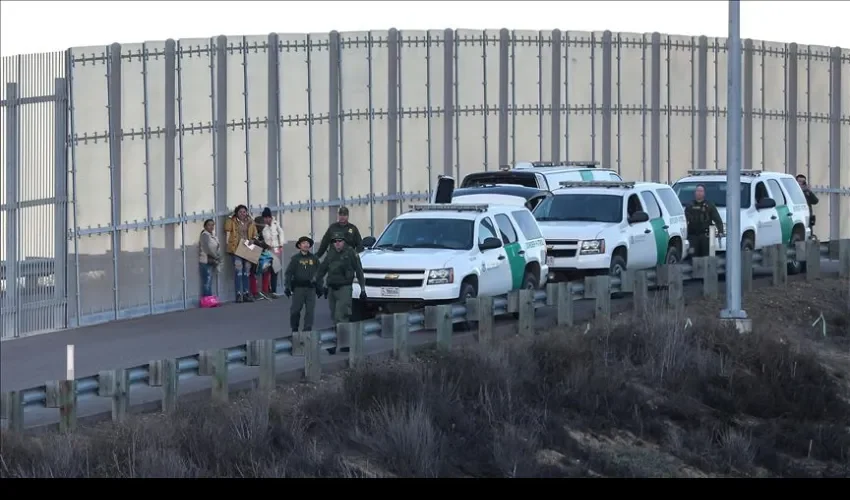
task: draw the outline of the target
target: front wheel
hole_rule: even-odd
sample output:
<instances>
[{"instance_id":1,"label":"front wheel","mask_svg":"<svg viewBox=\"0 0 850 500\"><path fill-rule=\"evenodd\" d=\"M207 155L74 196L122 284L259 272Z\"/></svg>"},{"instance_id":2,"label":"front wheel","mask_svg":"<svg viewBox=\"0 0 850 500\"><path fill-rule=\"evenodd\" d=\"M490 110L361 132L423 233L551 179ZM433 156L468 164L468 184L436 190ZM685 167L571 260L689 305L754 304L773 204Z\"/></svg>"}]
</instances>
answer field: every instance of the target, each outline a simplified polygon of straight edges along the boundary
<instances>
[{"instance_id":1,"label":"front wheel","mask_svg":"<svg viewBox=\"0 0 850 500\"><path fill-rule=\"evenodd\" d=\"M527 271L524 276L520 289L527 290L536 290L538 287L538 278L531 271ZM512 313L513 317L517 319L519 318L519 314L518 312Z\"/></svg>"},{"instance_id":2,"label":"front wheel","mask_svg":"<svg viewBox=\"0 0 850 500\"><path fill-rule=\"evenodd\" d=\"M794 275L799 274L805 271L806 267L806 263L800 261L795 257L788 262L787 267L787 275ZM804 236L803 236L798 232L794 232L792 235L791 240L789 244L790 248L796 249L796 243L804 240Z\"/></svg>"},{"instance_id":3,"label":"front wheel","mask_svg":"<svg viewBox=\"0 0 850 500\"><path fill-rule=\"evenodd\" d=\"M463 282L459 295L459 302L465 306L467 299L477 297L477 290L470 282ZM474 330L477 326L477 321L466 321L455 324L459 330L466 331Z\"/></svg>"},{"instance_id":4,"label":"front wheel","mask_svg":"<svg viewBox=\"0 0 850 500\"><path fill-rule=\"evenodd\" d=\"M609 276L613 278L621 278L626 271L627 267L626 261L624 257L620 255L613 255L609 268ZM625 295L621 292L612 293L612 298L620 299Z\"/></svg>"},{"instance_id":5,"label":"front wheel","mask_svg":"<svg viewBox=\"0 0 850 500\"><path fill-rule=\"evenodd\" d=\"M665 259L665 263L669 265L678 264L681 260L681 253L677 246L669 246Z\"/></svg>"}]
</instances>

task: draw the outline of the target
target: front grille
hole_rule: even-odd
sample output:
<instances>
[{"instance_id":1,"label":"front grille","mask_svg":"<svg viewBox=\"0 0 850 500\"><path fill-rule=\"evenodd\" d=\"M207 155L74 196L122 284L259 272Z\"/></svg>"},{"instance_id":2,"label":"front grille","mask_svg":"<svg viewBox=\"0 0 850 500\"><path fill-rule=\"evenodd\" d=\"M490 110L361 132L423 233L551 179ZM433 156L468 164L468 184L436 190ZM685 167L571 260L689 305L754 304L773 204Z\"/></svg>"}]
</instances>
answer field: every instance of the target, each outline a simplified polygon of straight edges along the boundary
<instances>
[{"instance_id":1,"label":"front grille","mask_svg":"<svg viewBox=\"0 0 850 500\"><path fill-rule=\"evenodd\" d=\"M546 244L549 245L578 245L579 241L577 240L546 240Z\"/></svg>"},{"instance_id":2,"label":"front grille","mask_svg":"<svg viewBox=\"0 0 850 500\"><path fill-rule=\"evenodd\" d=\"M577 249L551 249L547 251L547 255L556 258L571 258L576 256Z\"/></svg>"},{"instance_id":3,"label":"front grille","mask_svg":"<svg viewBox=\"0 0 850 500\"><path fill-rule=\"evenodd\" d=\"M374 268L366 269L364 267L363 271L367 274L423 274L427 271L424 269L406 269L404 270L392 269Z\"/></svg>"},{"instance_id":4,"label":"front grille","mask_svg":"<svg viewBox=\"0 0 850 500\"><path fill-rule=\"evenodd\" d=\"M371 278L366 278L365 282L368 287L392 287L407 288L422 287L423 279L395 279L391 280L387 279Z\"/></svg>"}]
</instances>

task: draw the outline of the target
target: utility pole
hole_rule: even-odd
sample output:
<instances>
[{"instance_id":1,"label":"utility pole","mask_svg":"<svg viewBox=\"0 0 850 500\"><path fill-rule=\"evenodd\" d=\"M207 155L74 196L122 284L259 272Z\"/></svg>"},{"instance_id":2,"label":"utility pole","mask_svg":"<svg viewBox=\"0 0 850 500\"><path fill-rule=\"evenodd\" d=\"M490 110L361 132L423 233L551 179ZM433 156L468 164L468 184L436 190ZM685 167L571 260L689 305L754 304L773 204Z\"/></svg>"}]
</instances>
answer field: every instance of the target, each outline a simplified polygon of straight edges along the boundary
<instances>
[{"instance_id":1,"label":"utility pole","mask_svg":"<svg viewBox=\"0 0 850 500\"><path fill-rule=\"evenodd\" d=\"M751 331L751 321L742 307L742 261L740 216L741 212L742 110L742 48L740 36L740 0L728 0L729 31L728 35L727 94L727 159L726 232L725 272L726 280L726 308L720 312L720 318L734 323L739 332L744 333Z\"/></svg>"}]
</instances>

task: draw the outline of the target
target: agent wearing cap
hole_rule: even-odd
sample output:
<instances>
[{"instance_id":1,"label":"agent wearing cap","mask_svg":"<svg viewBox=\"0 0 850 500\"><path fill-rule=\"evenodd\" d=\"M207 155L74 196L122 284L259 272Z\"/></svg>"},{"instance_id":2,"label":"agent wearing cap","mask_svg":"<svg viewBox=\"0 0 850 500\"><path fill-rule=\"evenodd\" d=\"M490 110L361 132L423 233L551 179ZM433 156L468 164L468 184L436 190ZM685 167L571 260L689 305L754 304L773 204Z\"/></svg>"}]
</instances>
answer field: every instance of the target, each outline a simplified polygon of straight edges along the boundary
<instances>
[{"instance_id":1,"label":"agent wearing cap","mask_svg":"<svg viewBox=\"0 0 850 500\"><path fill-rule=\"evenodd\" d=\"M328 249L332 239L332 236L338 233L341 234L348 247L353 249L358 254L363 251L362 242L362 238L358 228L349 222L349 211L347 207L340 207L338 211L338 221L330 225L323 237L316 255L317 258L321 259Z\"/></svg>"},{"instance_id":2,"label":"agent wearing cap","mask_svg":"<svg viewBox=\"0 0 850 500\"><path fill-rule=\"evenodd\" d=\"M332 234L333 248L319 266L315 281L317 287L328 297L331 315L335 326L341 323L349 322L352 310L352 285L355 277L361 288L360 299L366 300L365 285L365 278L358 255L345 243L344 235L340 232ZM343 344L343 351L347 346L348 339L340 339L338 331L338 345ZM326 276L327 284L322 286ZM335 347L328 352L335 353Z\"/></svg>"},{"instance_id":3,"label":"agent wearing cap","mask_svg":"<svg viewBox=\"0 0 850 500\"><path fill-rule=\"evenodd\" d=\"M291 259L284 273L284 294L293 299L290 309L290 324L293 335L299 332L299 328L302 308L304 310L304 331L312 331L316 298L324 293L323 287L318 286L315 279L319 266L319 260L310 251L313 245L313 240L305 235L298 239L296 246L299 251Z\"/></svg>"}]
</instances>

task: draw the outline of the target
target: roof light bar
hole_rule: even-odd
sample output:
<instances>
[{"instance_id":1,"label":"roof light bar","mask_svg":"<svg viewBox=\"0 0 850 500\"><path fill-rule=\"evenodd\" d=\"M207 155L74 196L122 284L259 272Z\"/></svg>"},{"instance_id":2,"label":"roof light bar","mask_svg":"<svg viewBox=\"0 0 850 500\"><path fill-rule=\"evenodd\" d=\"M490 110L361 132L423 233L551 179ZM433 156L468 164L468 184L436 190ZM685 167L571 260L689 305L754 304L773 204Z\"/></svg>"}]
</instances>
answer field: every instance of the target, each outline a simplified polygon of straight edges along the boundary
<instances>
[{"instance_id":1,"label":"roof light bar","mask_svg":"<svg viewBox=\"0 0 850 500\"><path fill-rule=\"evenodd\" d=\"M467 212L473 211L476 212L486 212L489 208L489 204L415 204L410 207L414 211L444 211Z\"/></svg>"},{"instance_id":2,"label":"roof light bar","mask_svg":"<svg viewBox=\"0 0 850 500\"><path fill-rule=\"evenodd\" d=\"M687 172L689 176L697 176L720 175L727 175L729 171L725 170L690 170ZM760 170L741 170L740 173L743 176L758 176L764 171Z\"/></svg>"},{"instance_id":3,"label":"roof light bar","mask_svg":"<svg viewBox=\"0 0 850 500\"><path fill-rule=\"evenodd\" d=\"M629 189L635 186L634 182L599 181L563 181L559 183L561 188L586 187L616 188L625 188Z\"/></svg>"},{"instance_id":4,"label":"roof light bar","mask_svg":"<svg viewBox=\"0 0 850 500\"><path fill-rule=\"evenodd\" d=\"M554 162L550 161L546 161L530 162L535 168L552 167L580 167L597 168L601 164L597 161L570 160L572 161L560 161Z\"/></svg>"}]
</instances>

